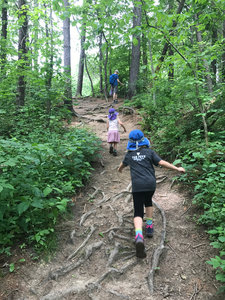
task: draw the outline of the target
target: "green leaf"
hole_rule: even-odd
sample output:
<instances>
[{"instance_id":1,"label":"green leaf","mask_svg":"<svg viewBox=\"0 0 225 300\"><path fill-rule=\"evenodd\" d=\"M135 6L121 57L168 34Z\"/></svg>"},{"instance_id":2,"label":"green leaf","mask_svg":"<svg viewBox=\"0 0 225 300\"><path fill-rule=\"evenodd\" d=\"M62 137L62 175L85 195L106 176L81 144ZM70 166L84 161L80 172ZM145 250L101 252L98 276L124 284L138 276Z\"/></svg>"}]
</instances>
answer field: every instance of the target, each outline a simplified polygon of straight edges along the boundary
<instances>
[{"instance_id":1,"label":"green leaf","mask_svg":"<svg viewBox=\"0 0 225 300\"><path fill-rule=\"evenodd\" d=\"M21 203L17 206L17 210L19 214L20 215L28 209L30 205L31 204L27 202L23 202Z\"/></svg>"},{"instance_id":2,"label":"green leaf","mask_svg":"<svg viewBox=\"0 0 225 300\"><path fill-rule=\"evenodd\" d=\"M9 271L12 272L15 270L15 264L13 263L11 263L9 267Z\"/></svg>"},{"instance_id":3,"label":"green leaf","mask_svg":"<svg viewBox=\"0 0 225 300\"><path fill-rule=\"evenodd\" d=\"M134 46L137 46L138 44L138 40L135 38L133 38L133 42Z\"/></svg>"},{"instance_id":4,"label":"green leaf","mask_svg":"<svg viewBox=\"0 0 225 300\"><path fill-rule=\"evenodd\" d=\"M225 242L225 236L220 236L219 238L218 236L218 240L223 243Z\"/></svg>"},{"instance_id":5,"label":"green leaf","mask_svg":"<svg viewBox=\"0 0 225 300\"><path fill-rule=\"evenodd\" d=\"M221 274L217 274L216 277L216 278L218 281L225 282L225 274L219 273Z\"/></svg>"},{"instance_id":6,"label":"green leaf","mask_svg":"<svg viewBox=\"0 0 225 300\"><path fill-rule=\"evenodd\" d=\"M52 191L52 188L48 187L46 187L43 192L43 193L45 197L49 195Z\"/></svg>"},{"instance_id":7,"label":"green leaf","mask_svg":"<svg viewBox=\"0 0 225 300\"><path fill-rule=\"evenodd\" d=\"M174 161L173 164L176 165L182 163L182 160L180 159L178 159Z\"/></svg>"},{"instance_id":8,"label":"green leaf","mask_svg":"<svg viewBox=\"0 0 225 300\"><path fill-rule=\"evenodd\" d=\"M42 209L43 208L43 204L41 199L34 199L34 200L31 204L32 207L34 207Z\"/></svg>"}]
</instances>

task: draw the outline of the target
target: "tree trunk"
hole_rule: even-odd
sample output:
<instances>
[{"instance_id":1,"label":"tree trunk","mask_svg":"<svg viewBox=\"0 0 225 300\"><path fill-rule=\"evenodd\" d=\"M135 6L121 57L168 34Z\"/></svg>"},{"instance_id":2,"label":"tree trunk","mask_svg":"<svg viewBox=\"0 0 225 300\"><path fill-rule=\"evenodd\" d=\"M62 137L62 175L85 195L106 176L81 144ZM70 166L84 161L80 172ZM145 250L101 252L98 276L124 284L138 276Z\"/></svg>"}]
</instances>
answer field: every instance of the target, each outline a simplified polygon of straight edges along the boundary
<instances>
[{"instance_id":1,"label":"tree trunk","mask_svg":"<svg viewBox=\"0 0 225 300\"><path fill-rule=\"evenodd\" d=\"M100 93L103 94L103 80L102 71L103 61L102 46L102 39L103 33L101 32L99 36L99 68L100 84Z\"/></svg>"},{"instance_id":2,"label":"tree trunk","mask_svg":"<svg viewBox=\"0 0 225 300\"><path fill-rule=\"evenodd\" d=\"M71 111L73 115L77 115L74 110L73 108L72 101L72 93L71 74L71 55L70 36L70 18L68 17L63 20L63 27L64 47L64 66L65 82L64 101L65 106ZM63 0L65 9L68 10L70 6L69 1L67 0Z\"/></svg>"},{"instance_id":3,"label":"tree trunk","mask_svg":"<svg viewBox=\"0 0 225 300\"><path fill-rule=\"evenodd\" d=\"M153 99L153 103L155 107L156 105L156 99L155 84L155 80L154 75L155 77L155 72L153 63L152 52L151 42L150 39L148 40L149 50L151 65L152 81L152 87L153 93L152 92Z\"/></svg>"},{"instance_id":4,"label":"tree trunk","mask_svg":"<svg viewBox=\"0 0 225 300\"><path fill-rule=\"evenodd\" d=\"M105 38L106 46L104 64L104 87L105 85L104 92L105 98L108 103L108 76L107 72L108 58L108 51L109 47L108 46L108 42L105 36L104 32L103 31L104 40Z\"/></svg>"},{"instance_id":5,"label":"tree trunk","mask_svg":"<svg viewBox=\"0 0 225 300\"><path fill-rule=\"evenodd\" d=\"M222 57L222 82L225 82L225 50L223 50ZM223 40L224 38L223 45L224 45L223 49L225 49L225 19L223 22Z\"/></svg>"},{"instance_id":6,"label":"tree trunk","mask_svg":"<svg viewBox=\"0 0 225 300\"><path fill-rule=\"evenodd\" d=\"M86 37L86 24L84 21L82 28L80 40L81 45L80 54L79 67L78 76L77 87L76 96L82 96L83 79L84 73L84 68L85 52L85 48L84 48Z\"/></svg>"},{"instance_id":7,"label":"tree trunk","mask_svg":"<svg viewBox=\"0 0 225 300\"><path fill-rule=\"evenodd\" d=\"M6 51L7 33L8 19L7 10L8 4L8 0L3 0L2 7L2 20L1 37L1 47L0 51L1 69L2 73L5 73L4 70L6 59Z\"/></svg>"},{"instance_id":8,"label":"tree trunk","mask_svg":"<svg viewBox=\"0 0 225 300\"><path fill-rule=\"evenodd\" d=\"M169 64L169 68L168 77L169 81L173 81L174 79L174 64L172 62ZM173 56L174 52L171 46L169 46L169 56Z\"/></svg>"},{"instance_id":9,"label":"tree trunk","mask_svg":"<svg viewBox=\"0 0 225 300\"><path fill-rule=\"evenodd\" d=\"M92 93L93 98L95 96L94 93L94 88L92 79L88 70L87 63L87 58L85 53L85 69L87 74L90 81Z\"/></svg>"},{"instance_id":10,"label":"tree trunk","mask_svg":"<svg viewBox=\"0 0 225 300\"><path fill-rule=\"evenodd\" d=\"M26 4L26 0L19 0L19 21L20 27L19 31L18 52L18 69L20 76L19 74L17 89L16 103L18 107L24 106L25 102L26 85L25 78L25 68L27 64L27 49L26 44L27 40L28 22L27 15L28 9Z\"/></svg>"},{"instance_id":11,"label":"tree trunk","mask_svg":"<svg viewBox=\"0 0 225 300\"><path fill-rule=\"evenodd\" d=\"M213 84L216 84L216 80L217 68L217 60L215 59L211 62L211 66L213 73ZM215 43L216 43L218 39L218 35L216 26L213 26L212 31L212 44L215 45Z\"/></svg>"},{"instance_id":12,"label":"tree trunk","mask_svg":"<svg viewBox=\"0 0 225 300\"><path fill-rule=\"evenodd\" d=\"M131 60L128 89L128 98L130 99L135 95L136 91L138 77L139 73L140 61L140 34L134 34L133 37L132 49ZM142 7L140 5L136 6L134 1L134 7L133 11L134 15L133 20L133 29L137 26L141 26Z\"/></svg>"},{"instance_id":13,"label":"tree trunk","mask_svg":"<svg viewBox=\"0 0 225 300\"><path fill-rule=\"evenodd\" d=\"M53 27L52 10L51 3L49 3L48 5L50 9L50 14L49 19L50 17L50 23L49 25L48 22L48 16L47 18L48 13L46 4L44 4L45 10L45 25L47 42L46 43L46 55L47 53L45 65L46 63L46 88L48 96L47 98L46 107L47 114L48 118L47 122L48 126L50 122L51 102L51 91L50 93L52 83L53 69ZM49 36L50 38L50 46L49 43ZM49 30L49 26L50 24L50 29Z\"/></svg>"}]
</instances>

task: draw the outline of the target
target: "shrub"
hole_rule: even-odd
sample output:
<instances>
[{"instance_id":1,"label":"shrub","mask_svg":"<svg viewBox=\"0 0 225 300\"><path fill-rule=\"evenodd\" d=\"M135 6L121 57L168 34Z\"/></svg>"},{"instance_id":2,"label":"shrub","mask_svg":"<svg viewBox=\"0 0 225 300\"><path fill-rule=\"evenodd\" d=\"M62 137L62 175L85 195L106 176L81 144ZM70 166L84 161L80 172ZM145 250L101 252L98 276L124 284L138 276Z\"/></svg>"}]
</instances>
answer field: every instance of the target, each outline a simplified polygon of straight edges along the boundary
<instances>
[{"instance_id":1,"label":"shrub","mask_svg":"<svg viewBox=\"0 0 225 300\"><path fill-rule=\"evenodd\" d=\"M94 158L99 148L100 142L93 134L83 129L73 129L60 134L42 134L42 142L37 141L33 142L34 136L31 136L30 142L21 141L15 138L4 140L0 140L0 170L1 174L0 181L0 238L1 252L9 252L9 248L14 242L19 240L25 236L28 243L35 243L36 248L47 248L47 236L51 235L54 231L54 227L60 215L66 212L71 195L75 193L89 177L92 168L90 163Z\"/></svg>"}]
</instances>

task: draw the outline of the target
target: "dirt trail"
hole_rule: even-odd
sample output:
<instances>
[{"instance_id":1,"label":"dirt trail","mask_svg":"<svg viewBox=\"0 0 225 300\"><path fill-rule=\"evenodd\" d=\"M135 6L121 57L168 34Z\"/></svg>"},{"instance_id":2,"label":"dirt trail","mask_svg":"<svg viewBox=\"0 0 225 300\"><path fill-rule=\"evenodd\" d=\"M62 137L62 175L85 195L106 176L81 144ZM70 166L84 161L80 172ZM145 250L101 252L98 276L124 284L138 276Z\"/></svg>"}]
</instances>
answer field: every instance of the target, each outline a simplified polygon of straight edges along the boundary
<instances>
[{"instance_id":1,"label":"dirt trail","mask_svg":"<svg viewBox=\"0 0 225 300\"><path fill-rule=\"evenodd\" d=\"M154 294L150 293L149 284L149 275L152 263L152 254L161 242L162 220L160 212L156 207L154 214L155 233L152 239L146 239L147 259L137 259L135 255L133 226L132 221L133 208L131 196L129 192L130 177L128 168L120 175L116 170L124 155L126 147L128 133L121 133L121 142L118 149L118 156L114 157L108 153L106 124L107 114L109 105L101 99L91 99L80 100L76 110L79 114L83 115L82 122L72 122L71 126L86 126L92 129L103 141L102 161L95 163L95 170L88 185L80 195L75 198L74 219L61 223L58 229L60 244L60 248L50 262L43 261L36 263L29 261L16 272L3 278L1 285L0 299L32 299L51 300L56 299L103 300L117 300L121 299L134 300L160 300L165 298L171 300L193 300L220 299L216 294L217 284L210 266L204 262L213 256L212 249L203 230L195 226L191 218L193 211L187 191L181 192L177 184L173 183L174 172L156 167L156 174L159 181L154 199L164 210L167 221L165 247L161 256L158 268L154 276ZM138 127L139 117L136 113L129 115L119 114L128 131ZM120 102L116 107L120 107Z\"/></svg>"}]
</instances>

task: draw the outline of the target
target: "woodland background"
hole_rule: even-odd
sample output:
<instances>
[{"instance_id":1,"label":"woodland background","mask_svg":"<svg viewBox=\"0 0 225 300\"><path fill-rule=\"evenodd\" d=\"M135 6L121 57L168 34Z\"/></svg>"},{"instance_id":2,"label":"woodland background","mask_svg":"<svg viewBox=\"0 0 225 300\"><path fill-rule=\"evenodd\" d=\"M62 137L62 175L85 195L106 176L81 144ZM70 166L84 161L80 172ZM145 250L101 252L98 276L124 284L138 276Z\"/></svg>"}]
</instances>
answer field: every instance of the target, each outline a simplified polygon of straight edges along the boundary
<instances>
[{"instance_id":1,"label":"woodland background","mask_svg":"<svg viewBox=\"0 0 225 300\"><path fill-rule=\"evenodd\" d=\"M109 102L109 76L117 68L120 72L119 79L125 84L119 88L119 96L125 99L124 105L138 109L142 117L142 128L151 139L153 147L164 157L177 164L182 164L188 172L179 179L190 189L196 209L196 222L205 225L215 251L215 256L209 262L216 270L216 279L225 283L225 199L224 192L225 174L224 149L225 127L224 108L225 86L225 2L221 0L164 0L156 1L101 0L65 1L55 0L0 0L1 13L0 66L0 250L1 255L10 255L11 247L16 243L22 248L32 244L38 254L42 251L49 251L57 247L54 231L58 220L68 214L71 203L71 196L78 192L88 179L92 168L91 163L98 154L101 143L93 133L83 129L66 129L63 122L76 116L76 97L86 96L103 97ZM78 72L74 78L71 74L71 52L71 35L77 26L80 36L80 56ZM10 271L14 271L14 265L10 265Z\"/></svg>"}]
</instances>

